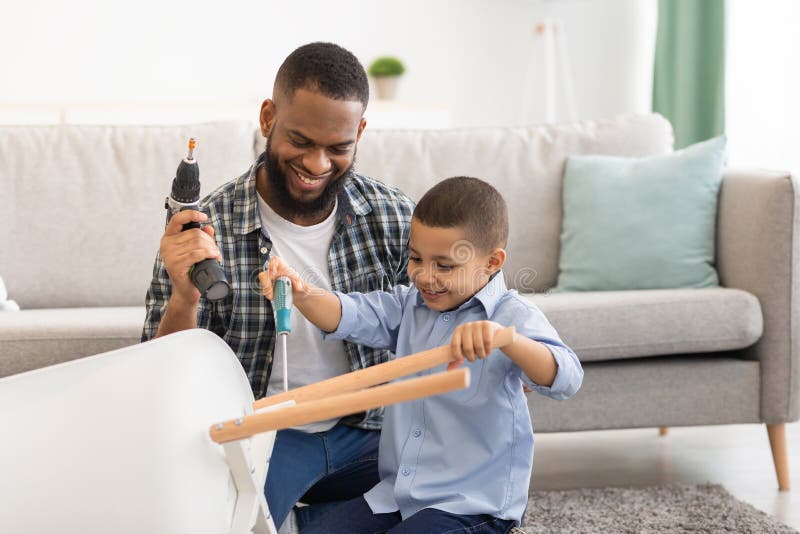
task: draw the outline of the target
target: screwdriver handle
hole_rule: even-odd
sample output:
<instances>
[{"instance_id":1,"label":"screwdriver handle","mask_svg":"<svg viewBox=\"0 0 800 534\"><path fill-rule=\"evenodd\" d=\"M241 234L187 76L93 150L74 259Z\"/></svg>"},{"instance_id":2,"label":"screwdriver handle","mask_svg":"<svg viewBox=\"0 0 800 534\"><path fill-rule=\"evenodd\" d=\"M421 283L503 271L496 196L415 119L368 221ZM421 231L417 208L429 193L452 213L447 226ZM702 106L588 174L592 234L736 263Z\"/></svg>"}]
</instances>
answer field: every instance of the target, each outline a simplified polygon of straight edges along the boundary
<instances>
[{"instance_id":1,"label":"screwdriver handle","mask_svg":"<svg viewBox=\"0 0 800 534\"><path fill-rule=\"evenodd\" d=\"M286 334L291 333L291 310L293 305L291 280L285 276L277 278L274 284L273 296L273 307L275 315L276 331L279 334Z\"/></svg>"}]
</instances>

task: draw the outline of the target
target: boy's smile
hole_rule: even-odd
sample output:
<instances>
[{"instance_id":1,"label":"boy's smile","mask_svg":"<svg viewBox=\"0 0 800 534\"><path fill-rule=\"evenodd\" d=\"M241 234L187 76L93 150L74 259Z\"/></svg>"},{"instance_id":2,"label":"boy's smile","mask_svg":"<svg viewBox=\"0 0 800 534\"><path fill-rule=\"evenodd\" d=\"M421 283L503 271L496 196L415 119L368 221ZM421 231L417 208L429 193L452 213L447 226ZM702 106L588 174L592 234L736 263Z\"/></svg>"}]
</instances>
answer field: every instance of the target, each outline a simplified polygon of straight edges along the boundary
<instances>
[{"instance_id":1,"label":"boy's smile","mask_svg":"<svg viewBox=\"0 0 800 534\"><path fill-rule=\"evenodd\" d=\"M495 251L483 252L479 250L467 239L464 231L459 227L437 227L427 226L414 217L411 224L411 231L409 243L409 255L408 274L411 281L418 290L425 303L430 309L441 312L455 309L472 297L489 282L490 276L500 269L503 261L495 261Z\"/></svg>"}]
</instances>

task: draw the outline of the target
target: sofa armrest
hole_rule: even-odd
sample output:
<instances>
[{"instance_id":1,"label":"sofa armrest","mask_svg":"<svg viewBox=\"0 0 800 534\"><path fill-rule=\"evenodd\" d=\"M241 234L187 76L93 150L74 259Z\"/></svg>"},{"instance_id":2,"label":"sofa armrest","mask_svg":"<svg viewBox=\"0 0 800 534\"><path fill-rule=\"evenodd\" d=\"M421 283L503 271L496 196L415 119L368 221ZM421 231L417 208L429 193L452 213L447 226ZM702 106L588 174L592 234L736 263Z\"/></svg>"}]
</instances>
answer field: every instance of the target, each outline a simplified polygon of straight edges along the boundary
<instances>
[{"instance_id":1,"label":"sofa armrest","mask_svg":"<svg viewBox=\"0 0 800 534\"><path fill-rule=\"evenodd\" d=\"M717 265L721 285L749 291L759 299L764 319L764 334L757 343L745 351L746 356L759 361L761 370L761 419L766 423L777 423L797 420L800 414L800 301L800 222L798 204L800 197L797 179L784 172L727 170L723 179L719 200L717 240Z\"/></svg>"}]
</instances>

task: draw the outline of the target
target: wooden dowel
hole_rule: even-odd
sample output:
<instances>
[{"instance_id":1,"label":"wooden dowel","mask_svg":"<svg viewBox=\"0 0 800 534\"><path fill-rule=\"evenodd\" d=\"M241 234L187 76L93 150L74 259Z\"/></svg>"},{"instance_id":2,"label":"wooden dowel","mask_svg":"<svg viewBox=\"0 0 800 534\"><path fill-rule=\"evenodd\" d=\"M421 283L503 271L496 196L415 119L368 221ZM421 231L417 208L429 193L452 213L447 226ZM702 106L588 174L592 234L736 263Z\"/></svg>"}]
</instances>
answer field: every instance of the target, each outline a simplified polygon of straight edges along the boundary
<instances>
[{"instance_id":1,"label":"wooden dowel","mask_svg":"<svg viewBox=\"0 0 800 534\"><path fill-rule=\"evenodd\" d=\"M469 370L465 368L416 378L308 402L274 411L250 415L236 420L230 420L210 426L210 435L212 440L218 443L223 443L249 437L258 433L281 429L356 413L379 407L444 393L467 387L470 379Z\"/></svg>"},{"instance_id":2,"label":"wooden dowel","mask_svg":"<svg viewBox=\"0 0 800 534\"><path fill-rule=\"evenodd\" d=\"M319 398L324 398L348 392L356 391L441 365L452 361L449 344L435 348L396 359L391 361L348 373L329 379L257 400L253 405L255 410L292 399L298 404ZM502 348L512 343L515 332L515 327L507 327L497 332L493 339L492 349Z\"/></svg>"}]
</instances>

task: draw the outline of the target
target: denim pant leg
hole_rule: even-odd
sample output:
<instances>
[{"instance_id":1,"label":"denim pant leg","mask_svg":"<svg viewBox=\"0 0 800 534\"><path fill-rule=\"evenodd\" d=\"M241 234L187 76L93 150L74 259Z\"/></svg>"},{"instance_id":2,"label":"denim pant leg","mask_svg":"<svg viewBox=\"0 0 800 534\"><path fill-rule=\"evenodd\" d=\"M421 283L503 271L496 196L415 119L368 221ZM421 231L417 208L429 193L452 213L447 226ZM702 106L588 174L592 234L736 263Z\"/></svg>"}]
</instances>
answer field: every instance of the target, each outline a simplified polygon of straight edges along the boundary
<instances>
[{"instance_id":1,"label":"denim pant leg","mask_svg":"<svg viewBox=\"0 0 800 534\"><path fill-rule=\"evenodd\" d=\"M358 497L351 500L340 503L314 519L311 523L301 529L302 534L373 534L387 531L402 520L399 512L384 514L374 514L363 497Z\"/></svg>"},{"instance_id":2,"label":"denim pant leg","mask_svg":"<svg viewBox=\"0 0 800 534\"><path fill-rule=\"evenodd\" d=\"M513 520L503 520L487 515L459 515L431 508L426 508L409 517L389 530L388 534L455 534L459 533L480 534L506 534L515 524Z\"/></svg>"},{"instance_id":3,"label":"denim pant leg","mask_svg":"<svg viewBox=\"0 0 800 534\"><path fill-rule=\"evenodd\" d=\"M294 430L284 430L277 433L275 444L265 485L265 494L276 528L281 525L289 511L299 501L312 505L298 509L297 519L300 528L317 514L326 511L336 501L343 501L362 495L378 483L377 454L379 432L363 430L338 424L328 431L310 434Z\"/></svg>"},{"instance_id":4,"label":"denim pant leg","mask_svg":"<svg viewBox=\"0 0 800 534\"><path fill-rule=\"evenodd\" d=\"M289 512L303 495L314 483L325 475L327 463L326 453L323 439L319 434L307 433L290 429L277 431L264 489L267 502L276 527L280 527Z\"/></svg>"},{"instance_id":5,"label":"denim pant leg","mask_svg":"<svg viewBox=\"0 0 800 534\"><path fill-rule=\"evenodd\" d=\"M324 477L319 480L299 499L310 506L297 508L297 522L300 529L312 520L342 502L362 496L379 482L378 467L378 454L379 432L359 429L339 424L326 433L324 439L328 456L328 468Z\"/></svg>"}]
</instances>

